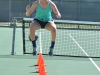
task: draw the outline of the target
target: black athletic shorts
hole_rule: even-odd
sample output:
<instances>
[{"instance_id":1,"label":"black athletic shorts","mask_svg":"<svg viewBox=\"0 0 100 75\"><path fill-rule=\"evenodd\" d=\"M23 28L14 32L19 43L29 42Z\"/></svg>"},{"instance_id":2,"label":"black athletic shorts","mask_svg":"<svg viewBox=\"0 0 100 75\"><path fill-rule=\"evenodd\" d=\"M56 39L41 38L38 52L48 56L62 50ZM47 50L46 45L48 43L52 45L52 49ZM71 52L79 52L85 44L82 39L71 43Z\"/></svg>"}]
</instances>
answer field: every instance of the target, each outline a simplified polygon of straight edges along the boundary
<instances>
[{"instance_id":1,"label":"black athletic shorts","mask_svg":"<svg viewBox=\"0 0 100 75\"><path fill-rule=\"evenodd\" d=\"M40 24L41 28L45 28L45 27L48 22L44 22L39 20L35 18L34 20L38 22ZM51 21L53 21L52 19Z\"/></svg>"}]
</instances>

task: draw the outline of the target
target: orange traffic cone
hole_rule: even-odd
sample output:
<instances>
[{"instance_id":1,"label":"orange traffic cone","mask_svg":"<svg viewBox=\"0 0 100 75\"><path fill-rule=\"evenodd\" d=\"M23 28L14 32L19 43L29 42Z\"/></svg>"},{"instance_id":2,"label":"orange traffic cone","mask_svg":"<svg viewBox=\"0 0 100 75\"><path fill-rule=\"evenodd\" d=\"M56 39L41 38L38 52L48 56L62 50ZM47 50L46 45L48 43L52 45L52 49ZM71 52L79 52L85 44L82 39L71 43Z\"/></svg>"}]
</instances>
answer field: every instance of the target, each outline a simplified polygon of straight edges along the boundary
<instances>
[{"instance_id":1,"label":"orange traffic cone","mask_svg":"<svg viewBox=\"0 0 100 75\"><path fill-rule=\"evenodd\" d=\"M43 70L42 75L46 75L46 71L45 73Z\"/></svg>"},{"instance_id":2,"label":"orange traffic cone","mask_svg":"<svg viewBox=\"0 0 100 75\"><path fill-rule=\"evenodd\" d=\"M44 65L45 67L44 58L42 58L40 63L39 66L38 70L35 72L40 73L41 72L41 68L42 70Z\"/></svg>"},{"instance_id":3,"label":"orange traffic cone","mask_svg":"<svg viewBox=\"0 0 100 75\"><path fill-rule=\"evenodd\" d=\"M42 70L42 66L41 64L39 71L39 75L42 75L41 68Z\"/></svg>"},{"instance_id":4,"label":"orange traffic cone","mask_svg":"<svg viewBox=\"0 0 100 75\"><path fill-rule=\"evenodd\" d=\"M42 63L43 59L42 61L43 58L41 58L41 60L39 64L38 70L35 72L39 73L41 68Z\"/></svg>"},{"instance_id":5,"label":"orange traffic cone","mask_svg":"<svg viewBox=\"0 0 100 75\"><path fill-rule=\"evenodd\" d=\"M39 66L40 63L42 58L42 53L39 53L38 58L37 64L33 66Z\"/></svg>"},{"instance_id":6,"label":"orange traffic cone","mask_svg":"<svg viewBox=\"0 0 100 75\"><path fill-rule=\"evenodd\" d=\"M43 67L42 72L43 72L47 73L45 65L43 65Z\"/></svg>"},{"instance_id":7,"label":"orange traffic cone","mask_svg":"<svg viewBox=\"0 0 100 75\"><path fill-rule=\"evenodd\" d=\"M45 66L46 66L45 61L44 63L44 58L42 58L41 64Z\"/></svg>"},{"instance_id":8,"label":"orange traffic cone","mask_svg":"<svg viewBox=\"0 0 100 75\"><path fill-rule=\"evenodd\" d=\"M41 64L40 73L44 72L47 73L46 69L44 64ZM43 58L42 61L44 60Z\"/></svg>"},{"instance_id":9,"label":"orange traffic cone","mask_svg":"<svg viewBox=\"0 0 100 75\"><path fill-rule=\"evenodd\" d=\"M46 75L46 72L43 71L42 74L40 71L39 75Z\"/></svg>"}]
</instances>

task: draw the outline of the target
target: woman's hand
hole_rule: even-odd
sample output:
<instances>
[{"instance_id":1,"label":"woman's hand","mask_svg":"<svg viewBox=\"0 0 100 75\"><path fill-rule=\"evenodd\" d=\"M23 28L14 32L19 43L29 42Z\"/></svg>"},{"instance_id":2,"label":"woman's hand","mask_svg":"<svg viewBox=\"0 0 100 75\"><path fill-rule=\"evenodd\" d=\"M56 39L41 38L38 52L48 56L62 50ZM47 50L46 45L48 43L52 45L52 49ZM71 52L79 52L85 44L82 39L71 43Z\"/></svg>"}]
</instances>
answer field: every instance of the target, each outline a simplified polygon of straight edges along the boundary
<instances>
[{"instance_id":1,"label":"woman's hand","mask_svg":"<svg viewBox=\"0 0 100 75\"><path fill-rule=\"evenodd\" d=\"M56 15L57 18L61 18L61 14L59 13L57 14Z\"/></svg>"},{"instance_id":2,"label":"woman's hand","mask_svg":"<svg viewBox=\"0 0 100 75\"><path fill-rule=\"evenodd\" d=\"M28 11L30 9L30 5L28 4L26 7L26 11Z\"/></svg>"}]
</instances>

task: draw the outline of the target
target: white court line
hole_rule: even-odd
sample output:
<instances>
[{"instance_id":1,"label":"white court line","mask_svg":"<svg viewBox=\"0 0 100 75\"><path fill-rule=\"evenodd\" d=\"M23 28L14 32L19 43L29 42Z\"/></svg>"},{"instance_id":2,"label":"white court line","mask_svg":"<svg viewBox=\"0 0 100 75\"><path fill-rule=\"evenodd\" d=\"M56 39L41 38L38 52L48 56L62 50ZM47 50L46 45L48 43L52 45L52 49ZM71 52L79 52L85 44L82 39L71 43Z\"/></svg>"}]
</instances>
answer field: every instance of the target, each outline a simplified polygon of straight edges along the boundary
<instances>
[{"instance_id":1,"label":"white court line","mask_svg":"<svg viewBox=\"0 0 100 75\"><path fill-rule=\"evenodd\" d=\"M78 43L70 34L68 34L72 39L78 46L84 53L85 55L89 57L89 56L86 52ZM92 63L97 69L100 73L100 68L98 66L92 59L93 58L89 58L89 59Z\"/></svg>"},{"instance_id":2,"label":"white court line","mask_svg":"<svg viewBox=\"0 0 100 75\"><path fill-rule=\"evenodd\" d=\"M42 53L42 48L41 37L41 32L39 33L40 37L39 36L40 40L39 38L40 47L40 53Z\"/></svg>"}]
</instances>

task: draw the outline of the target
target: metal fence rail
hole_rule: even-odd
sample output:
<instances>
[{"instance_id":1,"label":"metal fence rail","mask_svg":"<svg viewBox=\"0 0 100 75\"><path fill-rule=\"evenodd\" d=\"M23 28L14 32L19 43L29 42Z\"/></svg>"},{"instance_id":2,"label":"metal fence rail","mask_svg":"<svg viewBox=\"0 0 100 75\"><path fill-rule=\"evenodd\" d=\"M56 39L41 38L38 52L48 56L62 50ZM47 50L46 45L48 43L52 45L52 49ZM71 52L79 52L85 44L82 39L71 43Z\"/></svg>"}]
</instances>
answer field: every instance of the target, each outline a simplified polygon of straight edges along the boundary
<instances>
[{"instance_id":1,"label":"metal fence rail","mask_svg":"<svg viewBox=\"0 0 100 75\"><path fill-rule=\"evenodd\" d=\"M98 22L100 21L99 17L100 19L100 0L52 0L57 6L62 15L61 21L62 20L71 20L86 21L93 21ZM12 20L13 17L26 17L25 14L26 10L25 8L27 4L33 5L31 4L36 0L23 0L25 1L21 0L0 0L0 11L1 9L0 16L3 18L0 18L1 23L3 21L7 22ZM29 17L33 18L35 14L35 12ZM56 16L52 13L54 19L56 19Z\"/></svg>"}]
</instances>

